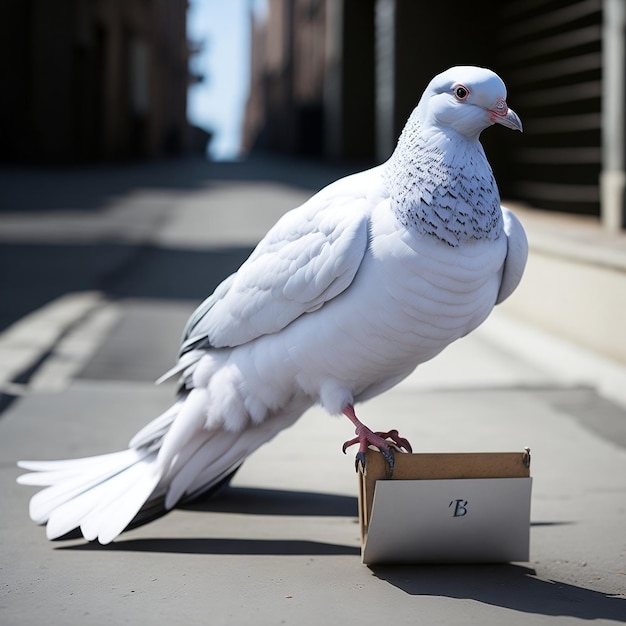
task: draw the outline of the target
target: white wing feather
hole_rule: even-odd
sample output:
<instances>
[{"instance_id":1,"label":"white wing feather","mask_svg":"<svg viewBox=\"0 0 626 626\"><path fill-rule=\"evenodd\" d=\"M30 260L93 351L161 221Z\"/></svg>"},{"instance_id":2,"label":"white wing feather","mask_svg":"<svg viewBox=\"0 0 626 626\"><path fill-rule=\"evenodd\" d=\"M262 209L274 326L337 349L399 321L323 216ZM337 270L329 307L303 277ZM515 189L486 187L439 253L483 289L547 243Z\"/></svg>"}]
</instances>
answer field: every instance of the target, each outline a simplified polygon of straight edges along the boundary
<instances>
[{"instance_id":1,"label":"white wing feather","mask_svg":"<svg viewBox=\"0 0 626 626\"><path fill-rule=\"evenodd\" d=\"M185 331L186 338L181 347L181 354L201 345L216 347L235 347L263 335L278 332L305 313L314 311L346 289L354 278L366 249L368 237L368 205L364 199L347 198L343 201L326 197L323 202L316 196L308 202L284 215L268 233L237 273L229 277L194 313Z\"/></svg>"},{"instance_id":2,"label":"white wing feather","mask_svg":"<svg viewBox=\"0 0 626 626\"><path fill-rule=\"evenodd\" d=\"M514 292L521 280L528 256L528 241L523 227L518 219L511 211L502 206L502 212L504 223L504 230L507 240L507 254L504 263L500 287L497 298L496 304L500 304Z\"/></svg>"}]
</instances>

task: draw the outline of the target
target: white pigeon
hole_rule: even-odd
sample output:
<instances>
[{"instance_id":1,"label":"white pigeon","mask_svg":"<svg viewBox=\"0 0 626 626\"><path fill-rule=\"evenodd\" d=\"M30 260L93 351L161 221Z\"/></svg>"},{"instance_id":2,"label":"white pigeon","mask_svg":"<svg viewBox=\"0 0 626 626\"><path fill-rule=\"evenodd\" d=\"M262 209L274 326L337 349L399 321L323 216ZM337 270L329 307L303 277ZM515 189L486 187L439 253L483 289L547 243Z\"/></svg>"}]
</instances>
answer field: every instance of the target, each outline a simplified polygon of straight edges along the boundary
<instances>
[{"instance_id":1,"label":"white pigeon","mask_svg":"<svg viewBox=\"0 0 626 626\"><path fill-rule=\"evenodd\" d=\"M47 524L47 538L58 538L79 527L85 539L109 543L132 523L155 516L223 482L255 449L295 422L304 411L318 402L331 414L344 414L355 424L357 437L343 446L359 442L358 463L370 444L382 449L392 468L394 444L409 448L396 432L374 433L356 418L353 405L388 390L444 348L482 323L494 307L512 293L522 277L528 250L524 229L514 215L500 205L499 191L479 139L480 132L494 123L521 131L519 116L507 106L505 84L492 70L463 65L446 70L431 81L401 134L396 150L386 163L330 184L277 222L236 273L225 279L188 320L177 366L164 376L181 375L181 391L174 405L132 437L127 450L84 459L20 462L20 466L33 472L19 477L19 483L49 487L32 496L29 515L36 523Z\"/></svg>"}]
</instances>

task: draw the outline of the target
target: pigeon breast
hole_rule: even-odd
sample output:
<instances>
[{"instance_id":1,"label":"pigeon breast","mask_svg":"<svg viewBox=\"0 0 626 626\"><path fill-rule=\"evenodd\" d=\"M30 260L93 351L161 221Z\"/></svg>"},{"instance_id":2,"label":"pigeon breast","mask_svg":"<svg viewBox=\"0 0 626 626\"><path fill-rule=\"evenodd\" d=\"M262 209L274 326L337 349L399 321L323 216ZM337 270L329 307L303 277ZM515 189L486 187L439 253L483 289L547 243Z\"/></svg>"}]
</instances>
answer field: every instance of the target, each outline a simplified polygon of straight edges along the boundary
<instances>
[{"instance_id":1,"label":"pigeon breast","mask_svg":"<svg viewBox=\"0 0 626 626\"><path fill-rule=\"evenodd\" d=\"M485 239L492 241L501 235L502 221L499 192L490 166L479 142L466 139L454 131L440 129L435 133L426 132L417 118L417 110L409 120L401 136L396 150L386 165L383 176L391 194L392 208L401 224L405 227L433 237L454 247L466 241Z\"/></svg>"}]
</instances>

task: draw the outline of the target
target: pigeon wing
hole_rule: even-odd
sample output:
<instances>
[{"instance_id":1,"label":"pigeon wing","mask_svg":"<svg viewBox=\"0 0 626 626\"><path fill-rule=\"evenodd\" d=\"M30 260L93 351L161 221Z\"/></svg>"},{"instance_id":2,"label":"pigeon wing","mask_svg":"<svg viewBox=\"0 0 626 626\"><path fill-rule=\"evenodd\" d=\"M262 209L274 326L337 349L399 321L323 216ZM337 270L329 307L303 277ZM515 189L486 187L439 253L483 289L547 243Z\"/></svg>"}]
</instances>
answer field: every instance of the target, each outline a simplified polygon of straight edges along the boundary
<instances>
[{"instance_id":1,"label":"pigeon wing","mask_svg":"<svg viewBox=\"0 0 626 626\"><path fill-rule=\"evenodd\" d=\"M368 243L368 213L365 199L346 198L341 200L326 197L322 201L316 196L300 207L284 215L268 233L237 272L221 283L213 294L199 306L188 322L180 352L181 357L191 350L209 347L220 348L240 345L263 335L278 332L303 314L317 310L326 302L343 292L351 283L360 265Z\"/></svg>"},{"instance_id":2,"label":"pigeon wing","mask_svg":"<svg viewBox=\"0 0 626 626\"><path fill-rule=\"evenodd\" d=\"M502 206L502 212L504 224L504 232L507 238L507 253L504 264L499 292L497 297L496 304L502 303L505 299L509 297L517 287L522 277L528 256L528 241L523 227L515 215L509 210Z\"/></svg>"}]
</instances>

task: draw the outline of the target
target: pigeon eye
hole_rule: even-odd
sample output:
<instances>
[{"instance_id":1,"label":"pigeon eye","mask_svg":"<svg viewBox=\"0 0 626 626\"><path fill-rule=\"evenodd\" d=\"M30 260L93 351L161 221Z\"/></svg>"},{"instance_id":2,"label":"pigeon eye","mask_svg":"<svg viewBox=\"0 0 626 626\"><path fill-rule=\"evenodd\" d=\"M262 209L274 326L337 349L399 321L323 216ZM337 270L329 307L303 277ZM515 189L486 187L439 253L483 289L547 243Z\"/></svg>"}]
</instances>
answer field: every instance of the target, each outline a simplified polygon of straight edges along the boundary
<instances>
[{"instance_id":1,"label":"pigeon eye","mask_svg":"<svg viewBox=\"0 0 626 626\"><path fill-rule=\"evenodd\" d=\"M454 94L457 100L462 101L466 99L469 95L469 90L464 86L462 85L458 85L454 87Z\"/></svg>"}]
</instances>

